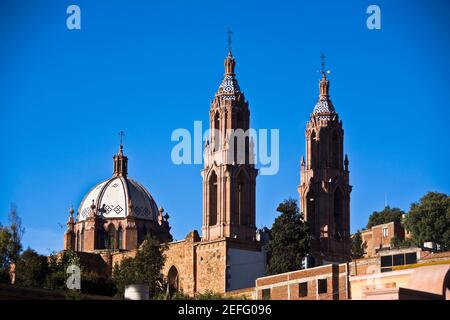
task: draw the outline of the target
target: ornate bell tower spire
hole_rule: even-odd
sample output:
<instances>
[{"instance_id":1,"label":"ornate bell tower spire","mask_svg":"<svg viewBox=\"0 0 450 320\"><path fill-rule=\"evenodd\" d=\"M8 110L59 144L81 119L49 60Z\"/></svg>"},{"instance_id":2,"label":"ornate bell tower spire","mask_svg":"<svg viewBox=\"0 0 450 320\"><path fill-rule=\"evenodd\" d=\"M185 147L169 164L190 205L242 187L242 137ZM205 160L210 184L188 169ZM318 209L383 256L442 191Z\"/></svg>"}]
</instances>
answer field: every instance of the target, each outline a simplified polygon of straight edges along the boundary
<instances>
[{"instance_id":1,"label":"ornate bell tower spire","mask_svg":"<svg viewBox=\"0 0 450 320\"><path fill-rule=\"evenodd\" d=\"M348 157L344 157L344 150L343 141L344 131L342 127L342 122L335 110L329 95L329 81L326 75L330 71L325 71L324 64L324 57L322 54L322 76L319 82L319 97L306 127L306 163L302 159L301 170L301 180L298 190L300 198L301 209L310 225L312 234L311 250L317 265L333 262L345 262L350 260L350 194L352 188L349 184Z\"/></svg>"},{"instance_id":2,"label":"ornate bell tower spire","mask_svg":"<svg viewBox=\"0 0 450 320\"><path fill-rule=\"evenodd\" d=\"M123 138L125 135L123 131L119 131L120 143L119 150L118 154L114 155L113 159L114 169L113 175L116 176L121 176L126 177L127 175L128 159L123 153Z\"/></svg>"},{"instance_id":3,"label":"ornate bell tower spire","mask_svg":"<svg viewBox=\"0 0 450 320\"><path fill-rule=\"evenodd\" d=\"M205 146L204 154L205 162L202 172L203 184L203 209L202 240L211 240L220 238L229 237L245 240L254 241L256 236L255 217L255 194L257 170L251 160L253 154L251 141L247 131L250 127L250 114L249 105L240 89L234 73L235 60L231 52L231 44L229 39L229 50L224 62L225 71L224 78L211 104L210 111L210 126L211 132L210 137ZM243 139L237 139L237 132L243 133Z\"/></svg>"}]
</instances>

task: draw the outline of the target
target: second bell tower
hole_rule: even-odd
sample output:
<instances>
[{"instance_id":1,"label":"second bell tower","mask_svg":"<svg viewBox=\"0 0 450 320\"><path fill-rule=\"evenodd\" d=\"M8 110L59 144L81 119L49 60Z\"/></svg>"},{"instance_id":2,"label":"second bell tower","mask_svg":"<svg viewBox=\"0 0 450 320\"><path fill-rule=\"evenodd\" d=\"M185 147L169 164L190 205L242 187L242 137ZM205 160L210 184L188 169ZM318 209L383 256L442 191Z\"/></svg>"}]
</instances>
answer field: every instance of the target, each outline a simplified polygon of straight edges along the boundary
<instances>
[{"instance_id":1,"label":"second bell tower","mask_svg":"<svg viewBox=\"0 0 450 320\"><path fill-rule=\"evenodd\" d=\"M341 120L336 112L329 96L329 81L326 76L324 69L319 84L320 95L306 127L306 160L302 156L301 165L301 181L298 188L301 209L310 225L312 234L311 249L316 265L320 265L334 262L338 263L350 261L350 195L352 188L349 184L348 156L344 154L344 132Z\"/></svg>"}]
</instances>

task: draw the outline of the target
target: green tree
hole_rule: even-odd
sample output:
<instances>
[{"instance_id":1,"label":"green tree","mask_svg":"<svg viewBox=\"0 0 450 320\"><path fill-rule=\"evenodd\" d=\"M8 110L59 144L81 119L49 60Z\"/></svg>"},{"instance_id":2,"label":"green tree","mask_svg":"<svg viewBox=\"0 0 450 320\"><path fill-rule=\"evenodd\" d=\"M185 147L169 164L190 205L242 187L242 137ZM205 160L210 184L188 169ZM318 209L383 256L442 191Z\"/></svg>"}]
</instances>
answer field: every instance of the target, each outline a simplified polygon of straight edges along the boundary
<instances>
[{"instance_id":1,"label":"green tree","mask_svg":"<svg viewBox=\"0 0 450 320\"><path fill-rule=\"evenodd\" d=\"M11 235L11 243L10 256L10 260L14 262L18 259L22 250L22 246L21 241L25 230L22 226L22 222L20 217L17 212L17 207L13 204L10 211L9 216L9 228Z\"/></svg>"},{"instance_id":2,"label":"green tree","mask_svg":"<svg viewBox=\"0 0 450 320\"><path fill-rule=\"evenodd\" d=\"M308 225L303 219L303 215L299 211L296 200L292 199L287 199L278 206L277 211L281 213L275 220L271 230L271 238L268 244L268 254L269 262L267 270L268 274L277 274L301 269L302 265L302 258L306 256L309 252L310 232Z\"/></svg>"},{"instance_id":3,"label":"green tree","mask_svg":"<svg viewBox=\"0 0 450 320\"><path fill-rule=\"evenodd\" d=\"M413 242L420 247L425 242L434 242L441 245L441 249L446 250L450 248L450 197L443 193L429 192L419 200L420 201L411 205L410 210L406 218L405 223L407 230L411 232Z\"/></svg>"},{"instance_id":4,"label":"green tree","mask_svg":"<svg viewBox=\"0 0 450 320\"><path fill-rule=\"evenodd\" d=\"M45 287L49 289L67 289L66 283L67 277L68 279L67 268L71 265L76 265L81 267L80 261L78 255L73 251L69 250L61 253L62 254L53 253L48 257L49 274L46 279L45 283Z\"/></svg>"},{"instance_id":5,"label":"green tree","mask_svg":"<svg viewBox=\"0 0 450 320\"><path fill-rule=\"evenodd\" d=\"M26 249L20 256L16 263L16 275L17 283L24 286L35 287L42 287L48 274L49 274L49 269L46 256L40 255L35 251L31 249Z\"/></svg>"},{"instance_id":6,"label":"green tree","mask_svg":"<svg viewBox=\"0 0 450 320\"><path fill-rule=\"evenodd\" d=\"M381 211L374 211L369 217L367 228L369 229L374 226L386 223L393 222L401 222L402 216L405 212L398 208L392 208L388 206L387 206Z\"/></svg>"},{"instance_id":7,"label":"green tree","mask_svg":"<svg viewBox=\"0 0 450 320\"><path fill-rule=\"evenodd\" d=\"M12 236L9 229L10 228L4 227L0 224L0 268L1 270L5 270L8 268L10 259L11 245L11 240Z\"/></svg>"},{"instance_id":8,"label":"green tree","mask_svg":"<svg viewBox=\"0 0 450 320\"><path fill-rule=\"evenodd\" d=\"M394 235L391 239L390 246L391 244L391 248L395 248L396 249L401 248L405 248L410 247L413 245L410 239L402 239L400 238L396 235Z\"/></svg>"},{"instance_id":9,"label":"green tree","mask_svg":"<svg viewBox=\"0 0 450 320\"><path fill-rule=\"evenodd\" d=\"M113 269L113 280L116 285L118 295L122 296L126 285L133 284L145 284L149 286L149 295L152 297L164 291L164 283L161 271L164 265L165 257L163 252L166 248L159 243L155 238L147 237L142 244L135 257L136 258L125 258L120 264L116 264Z\"/></svg>"},{"instance_id":10,"label":"green tree","mask_svg":"<svg viewBox=\"0 0 450 320\"><path fill-rule=\"evenodd\" d=\"M360 230L357 230L357 231L352 238L352 257L356 259L363 257L363 256L365 252L365 247L362 238Z\"/></svg>"},{"instance_id":11,"label":"green tree","mask_svg":"<svg viewBox=\"0 0 450 320\"><path fill-rule=\"evenodd\" d=\"M9 268L11 245L11 234L8 227L3 227L0 223L0 282L6 283L10 283Z\"/></svg>"}]
</instances>

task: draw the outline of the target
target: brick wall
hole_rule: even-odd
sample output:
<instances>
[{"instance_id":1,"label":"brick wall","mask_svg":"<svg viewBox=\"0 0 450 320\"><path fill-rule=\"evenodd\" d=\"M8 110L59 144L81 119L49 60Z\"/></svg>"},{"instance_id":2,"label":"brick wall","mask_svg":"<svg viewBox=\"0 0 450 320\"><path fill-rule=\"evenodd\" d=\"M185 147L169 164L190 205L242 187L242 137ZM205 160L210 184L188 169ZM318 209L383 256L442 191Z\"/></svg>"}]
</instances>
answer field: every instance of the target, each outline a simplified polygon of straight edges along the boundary
<instances>
[{"instance_id":1,"label":"brick wall","mask_svg":"<svg viewBox=\"0 0 450 320\"><path fill-rule=\"evenodd\" d=\"M287 273L259 278L256 281L256 293L257 299L263 299L264 292L270 292L270 299L275 300L338 300L347 298L348 286L347 281L348 273L346 264L330 264L313 268L295 271ZM300 296L300 287L302 283L306 283L305 296Z\"/></svg>"}]
</instances>

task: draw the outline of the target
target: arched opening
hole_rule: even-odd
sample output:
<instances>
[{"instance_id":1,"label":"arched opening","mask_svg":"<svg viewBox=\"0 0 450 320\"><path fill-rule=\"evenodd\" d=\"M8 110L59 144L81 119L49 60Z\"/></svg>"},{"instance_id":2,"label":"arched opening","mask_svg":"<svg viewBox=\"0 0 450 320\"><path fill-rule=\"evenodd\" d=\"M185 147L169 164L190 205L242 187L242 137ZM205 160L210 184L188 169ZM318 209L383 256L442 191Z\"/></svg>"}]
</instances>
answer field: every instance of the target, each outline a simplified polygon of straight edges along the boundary
<instances>
[{"instance_id":1,"label":"arched opening","mask_svg":"<svg viewBox=\"0 0 450 320\"><path fill-rule=\"evenodd\" d=\"M174 266L172 266L169 270L167 278L168 278L169 291L170 293L171 294L175 292L179 291L179 274L177 268Z\"/></svg>"},{"instance_id":2,"label":"arched opening","mask_svg":"<svg viewBox=\"0 0 450 320\"><path fill-rule=\"evenodd\" d=\"M110 224L108 228L108 235L107 248L111 250L114 250L115 248L115 232L116 232L115 228L113 224Z\"/></svg>"},{"instance_id":3,"label":"arched opening","mask_svg":"<svg viewBox=\"0 0 450 320\"><path fill-rule=\"evenodd\" d=\"M121 226L119 226L118 231L118 247L119 251L120 249L124 249L123 246L123 230Z\"/></svg>"},{"instance_id":4,"label":"arched opening","mask_svg":"<svg viewBox=\"0 0 450 320\"><path fill-rule=\"evenodd\" d=\"M84 227L82 227L82 230L80 236L80 251L83 252L84 250Z\"/></svg>"},{"instance_id":5,"label":"arched opening","mask_svg":"<svg viewBox=\"0 0 450 320\"><path fill-rule=\"evenodd\" d=\"M142 227L143 228L138 228L138 245L142 243L144 240L147 234L147 230L144 224Z\"/></svg>"},{"instance_id":6,"label":"arched opening","mask_svg":"<svg viewBox=\"0 0 450 320\"><path fill-rule=\"evenodd\" d=\"M238 176L236 180L235 201L235 222L241 225L249 225L249 193L248 191L249 185L247 177L243 171L241 171Z\"/></svg>"},{"instance_id":7,"label":"arched opening","mask_svg":"<svg viewBox=\"0 0 450 320\"><path fill-rule=\"evenodd\" d=\"M76 251L80 251L81 250L80 237L80 231L77 231L76 244Z\"/></svg>"},{"instance_id":8,"label":"arched opening","mask_svg":"<svg viewBox=\"0 0 450 320\"><path fill-rule=\"evenodd\" d=\"M339 142L338 135L336 131L334 131L332 135L332 144L331 149L332 153L331 158L332 163L332 167L338 169L340 168L339 159Z\"/></svg>"},{"instance_id":9,"label":"arched opening","mask_svg":"<svg viewBox=\"0 0 450 320\"><path fill-rule=\"evenodd\" d=\"M316 223L315 223L317 219L315 207L316 207L316 201L314 192L310 189L307 194L306 199L306 214L305 214L310 226L311 226L312 236L314 237L318 237Z\"/></svg>"},{"instance_id":10,"label":"arched opening","mask_svg":"<svg viewBox=\"0 0 450 320\"><path fill-rule=\"evenodd\" d=\"M310 168L316 168L317 166L317 147L316 134L314 130L311 134L310 139L310 161Z\"/></svg>"},{"instance_id":11,"label":"arched opening","mask_svg":"<svg viewBox=\"0 0 450 320\"><path fill-rule=\"evenodd\" d=\"M216 111L214 115L213 130L213 144L214 148L213 150L215 151L219 150L220 144L220 116L218 111Z\"/></svg>"},{"instance_id":12,"label":"arched opening","mask_svg":"<svg viewBox=\"0 0 450 320\"><path fill-rule=\"evenodd\" d=\"M335 238L340 239L344 238L345 237L343 223L344 225L344 196L342 191L340 187L335 190L334 197L334 232Z\"/></svg>"},{"instance_id":13,"label":"arched opening","mask_svg":"<svg viewBox=\"0 0 450 320\"><path fill-rule=\"evenodd\" d=\"M218 206L217 199L218 192L217 187L218 189L217 182L217 176L213 170L209 179L209 185L208 183L209 193L209 225L212 226L217 224L217 204Z\"/></svg>"}]
</instances>

